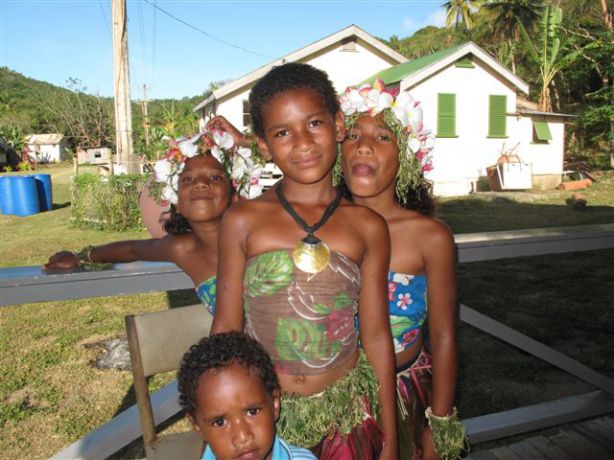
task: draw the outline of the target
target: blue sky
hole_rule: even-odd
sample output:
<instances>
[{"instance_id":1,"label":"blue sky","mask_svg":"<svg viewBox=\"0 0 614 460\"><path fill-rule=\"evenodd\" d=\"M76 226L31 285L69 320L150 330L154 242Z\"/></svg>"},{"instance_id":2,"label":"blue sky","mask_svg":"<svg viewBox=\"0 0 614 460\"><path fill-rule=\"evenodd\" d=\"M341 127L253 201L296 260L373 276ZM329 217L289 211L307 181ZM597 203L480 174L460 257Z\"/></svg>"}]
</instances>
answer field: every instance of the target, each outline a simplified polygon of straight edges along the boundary
<instances>
[{"instance_id":1,"label":"blue sky","mask_svg":"<svg viewBox=\"0 0 614 460\"><path fill-rule=\"evenodd\" d=\"M313 0L309 1L275 0L264 1L152 0L128 0L128 33L132 99L142 98L141 86L148 85L148 98L195 96L206 90L211 82L237 78L276 58L296 50L352 24L356 24L374 36L388 38L393 35L406 37L425 25L443 25L445 18L441 0L357 1ZM63 86L69 77L80 79L89 91L108 96L112 95L113 75L112 66L110 0L0 0L0 64L30 77ZM253 53L227 46L171 18L153 6L155 5L209 34Z\"/></svg>"}]
</instances>

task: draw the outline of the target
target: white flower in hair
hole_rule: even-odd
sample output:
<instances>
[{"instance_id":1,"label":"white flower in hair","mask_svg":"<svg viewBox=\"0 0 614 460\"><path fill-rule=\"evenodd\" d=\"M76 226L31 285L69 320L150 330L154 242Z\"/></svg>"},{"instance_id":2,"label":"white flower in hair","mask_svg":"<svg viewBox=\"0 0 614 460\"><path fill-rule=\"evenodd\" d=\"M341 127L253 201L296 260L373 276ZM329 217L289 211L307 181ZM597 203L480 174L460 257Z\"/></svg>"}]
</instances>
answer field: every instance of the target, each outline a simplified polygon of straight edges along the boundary
<instances>
[{"instance_id":1,"label":"white flower in hair","mask_svg":"<svg viewBox=\"0 0 614 460\"><path fill-rule=\"evenodd\" d=\"M421 147L421 143L417 138L413 137L411 137L408 142L408 148L411 153L414 154L419 151Z\"/></svg>"},{"instance_id":2,"label":"white flower in hair","mask_svg":"<svg viewBox=\"0 0 614 460\"><path fill-rule=\"evenodd\" d=\"M177 193L171 185L167 185L163 188L162 192L161 197L162 200L170 202L172 204L176 205L178 201L178 198Z\"/></svg>"},{"instance_id":3,"label":"white flower in hair","mask_svg":"<svg viewBox=\"0 0 614 460\"><path fill-rule=\"evenodd\" d=\"M168 160L164 159L155 163L154 167L154 171L156 176L156 182L167 182L170 175L172 171L172 164Z\"/></svg>"},{"instance_id":4,"label":"white flower in hair","mask_svg":"<svg viewBox=\"0 0 614 460\"><path fill-rule=\"evenodd\" d=\"M219 162L223 164L223 158L224 154L223 152L219 147L215 146L211 148L210 151L213 157Z\"/></svg>"},{"instance_id":5,"label":"white flower in hair","mask_svg":"<svg viewBox=\"0 0 614 460\"><path fill-rule=\"evenodd\" d=\"M219 130L215 130L212 132L214 141L217 146L222 149L229 150L234 146L234 141L232 136L228 133L224 131Z\"/></svg>"},{"instance_id":6,"label":"white flower in hair","mask_svg":"<svg viewBox=\"0 0 614 460\"><path fill-rule=\"evenodd\" d=\"M191 158L197 155L198 153L198 147L191 138L190 140L186 140L179 142L178 146L183 156L187 158Z\"/></svg>"},{"instance_id":7,"label":"white flower in hair","mask_svg":"<svg viewBox=\"0 0 614 460\"><path fill-rule=\"evenodd\" d=\"M368 108L364 98L359 91L355 87L342 96L340 104L342 110L346 115L350 115L356 112L362 112L367 110Z\"/></svg>"},{"instance_id":8,"label":"white flower in hair","mask_svg":"<svg viewBox=\"0 0 614 460\"><path fill-rule=\"evenodd\" d=\"M248 191L248 195L247 198L250 199L256 198L262 194L262 185L261 185L257 183L255 184L251 184Z\"/></svg>"},{"instance_id":9,"label":"white flower in hair","mask_svg":"<svg viewBox=\"0 0 614 460\"><path fill-rule=\"evenodd\" d=\"M422 120L423 118L422 109L414 100L408 92L404 91L398 95L392 108L395 115L403 127L411 126L412 132L416 133L422 129Z\"/></svg>"}]
</instances>

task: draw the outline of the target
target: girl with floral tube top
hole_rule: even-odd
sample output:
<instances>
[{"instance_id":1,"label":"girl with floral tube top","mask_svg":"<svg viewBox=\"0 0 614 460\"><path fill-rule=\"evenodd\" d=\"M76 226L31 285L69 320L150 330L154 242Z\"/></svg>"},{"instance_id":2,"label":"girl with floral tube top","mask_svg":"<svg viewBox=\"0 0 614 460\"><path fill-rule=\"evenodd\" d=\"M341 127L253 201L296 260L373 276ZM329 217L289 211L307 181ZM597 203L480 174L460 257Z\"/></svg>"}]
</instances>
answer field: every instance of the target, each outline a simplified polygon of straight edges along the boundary
<instances>
[{"instance_id":1,"label":"girl with floral tube top","mask_svg":"<svg viewBox=\"0 0 614 460\"><path fill-rule=\"evenodd\" d=\"M123 263L137 261L162 261L175 263L193 280L198 297L212 314L215 309L215 302L218 235L222 216L233 200L233 192L243 197L250 198L260 194L260 186L252 184L259 175L260 167L251 160L251 150L236 145L229 133L216 129L211 129L188 139L172 140L165 154L154 166L155 179L151 187L151 193L164 205L170 204L169 216L164 225L167 235L158 239L121 241L95 247L89 246L77 253L62 251L52 256L44 268L48 270L76 268L80 265L95 268L96 264Z\"/></svg>"},{"instance_id":2,"label":"girl with floral tube top","mask_svg":"<svg viewBox=\"0 0 614 460\"><path fill-rule=\"evenodd\" d=\"M251 117L258 147L265 158L273 160L284 174L283 180L256 199L238 203L230 208L223 218L219 244L218 301L212 332L244 331L262 343L274 362L282 390L282 408L278 428L282 437L293 444L312 449L319 459L397 459L397 438L395 404L394 353L386 305L386 275L389 259L389 238L384 220L373 211L344 200L332 184L332 171L336 155L336 144L344 138L344 119L331 83L323 72L305 64L291 63L275 67L256 84L250 95ZM360 331L364 354L358 350L358 332L353 324L356 313L361 318Z\"/></svg>"},{"instance_id":3,"label":"girl with floral tube top","mask_svg":"<svg viewBox=\"0 0 614 460\"><path fill-rule=\"evenodd\" d=\"M388 279L388 299L390 320L396 355L398 402L399 451L402 459L456 459L464 445L464 432L458 418L454 403L457 369L457 354L455 324L457 312L454 239L448 227L433 217L434 206L429 184L422 175L431 169L431 151L433 147L433 136L423 127L421 106L405 91L387 91L380 80L372 87L348 88L339 100L346 117L346 137L342 145L342 155L336 167L336 180L348 189L354 202L374 210L387 221L391 239L391 255ZM424 327L428 323L429 348L425 342Z\"/></svg>"}]
</instances>

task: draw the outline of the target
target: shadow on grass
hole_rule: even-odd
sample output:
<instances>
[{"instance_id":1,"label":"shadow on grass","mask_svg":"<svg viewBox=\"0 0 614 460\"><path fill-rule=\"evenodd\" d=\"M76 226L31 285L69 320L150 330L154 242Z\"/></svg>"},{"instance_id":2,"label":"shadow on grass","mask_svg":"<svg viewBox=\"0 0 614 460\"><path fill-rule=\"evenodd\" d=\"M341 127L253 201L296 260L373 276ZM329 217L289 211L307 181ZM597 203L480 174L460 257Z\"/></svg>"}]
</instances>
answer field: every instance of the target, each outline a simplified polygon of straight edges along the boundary
<instances>
[{"instance_id":1,"label":"shadow on grass","mask_svg":"<svg viewBox=\"0 0 614 460\"><path fill-rule=\"evenodd\" d=\"M56 210L65 208L70 206L72 204L69 202L65 202L63 203L53 203L52 208L52 210Z\"/></svg>"},{"instance_id":2,"label":"shadow on grass","mask_svg":"<svg viewBox=\"0 0 614 460\"><path fill-rule=\"evenodd\" d=\"M614 281L612 277L611 262L614 258L614 249L519 258L503 260L463 264L458 269L459 300L463 303L574 359L608 377L614 377L614 362L611 358L614 347ZM465 418L552 400L594 390L591 385L494 337L461 323L459 327L460 360L457 398L461 416Z\"/></svg>"},{"instance_id":3,"label":"shadow on grass","mask_svg":"<svg viewBox=\"0 0 614 460\"><path fill-rule=\"evenodd\" d=\"M476 196L471 198L453 199L442 200L437 211L437 216L449 225L455 233L482 232L547 227L614 223L614 200L612 206L600 205L592 205L589 197L587 207L579 211L564 203L568 196L561 198L561 205L524 202L494 194ZM521 199L530 200L532 195L526 195Z\"/></svg>"}]
</instances>

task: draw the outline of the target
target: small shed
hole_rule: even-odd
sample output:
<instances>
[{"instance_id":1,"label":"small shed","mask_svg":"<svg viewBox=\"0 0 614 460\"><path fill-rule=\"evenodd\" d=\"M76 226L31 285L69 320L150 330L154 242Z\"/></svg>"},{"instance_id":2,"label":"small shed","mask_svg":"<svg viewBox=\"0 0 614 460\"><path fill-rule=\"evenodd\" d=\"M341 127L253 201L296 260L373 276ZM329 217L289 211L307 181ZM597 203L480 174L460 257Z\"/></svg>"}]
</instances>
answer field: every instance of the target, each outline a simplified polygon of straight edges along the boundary
<instances>
[{"instance_id":1,"label":"small shed","mask_svg":"<svg viewBox=\"0 0 614 460\"><path fill-rule=\"evenodd\" d=\"M105 165L109 164L112 160L112 153L110 148L106 147L97 147L93 148L89 148L85 150L79 149L77 152L77 156L78 164L92 164Z\"/></svg>"},{"instance_id":2,"label":"small shed","mask_svg":"<svg viewBox=\"0 0 614 460\"><path fill-rule=\"evenodd\" d=\"M64 160L66 156L65 153L66 147L63 135L58 133L53 133L49 134L35 134L28 136L26 142L29 156L33 160L40 163L58 162Z\"/></svg>"}]
</instances>

